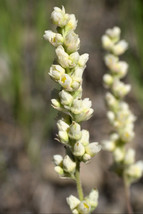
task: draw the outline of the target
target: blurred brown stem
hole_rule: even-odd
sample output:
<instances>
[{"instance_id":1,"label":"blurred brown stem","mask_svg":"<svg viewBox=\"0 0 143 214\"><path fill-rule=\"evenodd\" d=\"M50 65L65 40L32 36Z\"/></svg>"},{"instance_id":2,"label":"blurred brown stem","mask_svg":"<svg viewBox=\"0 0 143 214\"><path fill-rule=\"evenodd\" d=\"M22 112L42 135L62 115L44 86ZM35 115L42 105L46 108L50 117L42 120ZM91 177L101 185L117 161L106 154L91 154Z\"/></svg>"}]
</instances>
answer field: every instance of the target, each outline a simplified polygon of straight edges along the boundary
<instances>
[{"instance_id":1,"label":"blurred brown stem","mask_svg":"<svg viewBox=\"0 0 143 214\"><path fill-rule=\"evenodd\" d=\"M128 214L133 214L133 211L130 200L130 189L128 183L127 184L125 177L124 180L124 188L125 194L126 204L128 212Z\"/></svg>"}]
</instances>

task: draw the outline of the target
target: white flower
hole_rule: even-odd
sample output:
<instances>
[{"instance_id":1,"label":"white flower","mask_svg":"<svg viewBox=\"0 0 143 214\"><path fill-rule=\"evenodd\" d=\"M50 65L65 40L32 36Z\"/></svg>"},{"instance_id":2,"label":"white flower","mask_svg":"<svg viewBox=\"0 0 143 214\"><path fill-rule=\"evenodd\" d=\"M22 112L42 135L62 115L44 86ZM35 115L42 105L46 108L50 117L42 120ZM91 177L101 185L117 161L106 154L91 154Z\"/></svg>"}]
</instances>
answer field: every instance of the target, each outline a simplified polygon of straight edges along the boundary
<instances>
[{"instance_id":1,"label":"white flower","mask_svg":"<svg viewBox=\"0 0 143 214\"><path fill-rule=\"evenodd\" d=\"M103 81L105 85L105 87L110 87L112 85L113 81L113 77L109 74L105 74L103 77Z\"/></svg>"},{"instance_id":2,"label":"white flower","mask_svg":"<svg viewBox=\"0 0 143 214\"><path fill-rule=\"evenodd\" d=\"M115 42L119 40L121 31L119 27L116 26L111 29L108 29L106 30L106 34Z\"/></svg>"},{"instance_id":3,"label":"white flower","mask_svg":"<svg viewBox=\"0 0 143 214\"><path fill-rule=\"evenodd\" d=\"M73 121L69 128L69 133L68 133L70 138L72 139L79 140L81 137L81 128L79 124Z\"/></svg>"},{"instance_id":4,"label":"white flower","mask_svg":"<svg viewBox=\"0 0 143 214\"><path fill-rule=\"evenodd\" d=\"M70 14L68 18L69 18L68 21L68 23L66 25L66 31L68 31L75 30L77 26L77 22L78 22L76 19L75 15L74 14Z\"/></svg>"},{"instance_id":5,"label":"white flower","mask_svg":"<svg viewBox=\"0 0 143 214\"><path fill-rule=\"evenodd\" d=\"M105 54L104 60L106 65L109 69L114 71L114 67L115 63L117 63L119 61L118 57L115 56L111 54L107 54L106 56Z\"/></svg>"},{"instance_id":6,"label":"white flower","mask_svg":"<svg viewBox=\"0 0 143 214\"><path fill-rule=\"evenodd\" d=\"M66 155L63 160L63 167L65 171L70 173L75 171L76 165L76 163L67 155Z\"/></svg>"},{"instance_id":7,"label":"white flower","mask_svg":"<svg viewBox=\"0 0 143 214\"><path fill-rule=\"evenodd\" d=\"M82 158L83 158L83 161L87 162L88 161L92 158L91 157L90 155L85 153Z\"/></svg>"},{"instance_id":8,"label":"white flower","mask_svg":"<svg viewBox=\"0 0 143 214\"><path fill-rule=\"evenodd\" d=\"M79 53L77 52L73 52L75 53L70 54L69 61L70 59L69 63L69 67L72 68L76 66L78 62L79 58Z\"/></svg>"},{"instance_id":9,"label":"white flower","mask_svg":"<svg viewBox=\"0 0 143 214\"><path fill-rule=\"evenodd\" d=\"M89 144L85 147L85 149L87 154L88 154L92 157L96 155L101 149L101 144L100 146L98 142L94 142Z\"/></svg>"},{"instance_id":10,"label":"white flower","mask_svg":"<svg viewBox=\"0 0 143 214\"><path fill-rule=\"evenodd\" d=\"M62 67L66 68L69 67L69 56L65 51L63 47L63 45L62 47L61 45L56 48L56 53L58 58L58 62L60 63Z\"/></svg>"},{"instance_id":11,"label":"white flower","mask_svg":"<svg viewBox=\"0 0 143 214\"><path fill-rule=\"evenodd\" d=\"M65 10L63 6L62 5L62 9L58 8L59 7L54 7L54 11L52 12L51 17L53 21L54 24L60 27L64 27L67 23L69 19L69 15L65 13Z\"/></svg>"},{"instance_id":12,"label":"white flower","mask_svg":"<svg viewBox=\"0 0 143 214\"><path fill-rule=\"evenodd\" d=\"M69 126L62 118L62 120L58 120L57 124L59 131L68 131L66 130L70 127Z\"/></svg>"},{"instance_id":13,"label":"white flower","mask_svg":"<svg viewBox=\"0 0 143 214\"><path fill-rule=\"evenodd\" d=\"M64 40L62 35L58 33L55 33L50 30L48 30L44 32L46 34L43 35L44 39L48 40L52 45L56 47L60 45L62 45Z\"/></svg>"},{"instance_id":14,"label":"white flower","mask_svg":"<svg viewBox=\"0 0 143 214\"><path fill-rule=\"evenodd\" d=\"M80 200L74 196L72 195L70 195L67 199L66 197L67 202L70 207L71 210L73 210L80 204Z\"/></svg>"},{"instance_id":15,"label":"white flower","mask_svg":"<svg viewBox=\"0 0 143 214\"><path fill-rule=\"evenodd\" d=\"M84 69L83 67L76 66L74 70L74 73L72 75L73 80L75 80L79 82L82 82L82 77Z\"/></svg>"},{"instance_id":16,"label":"white flower","mask_svg":"<svg viewBox=\"0 0 143 214\"><path fill-rule=\"evenodd\" d=\"M78 64L80 67L85 67L86 64L89 58L89 54L85 53L85 54L80 55L79 59Z\"/></svg>"},{"instance_id":17,"label":"white flower","mask_svg":"<svg viewBox=\"0 0 143 214\"><path fill-rule=\"evenodd\" d=\"M107 50L111 50L114 44L112 40L106 35L103 35L101 39L102 40L102 44L103 48Z\"/></svg>"},{"instance_id":18,"label":"white flower","mask_svg":"<svg viewBox=\"0 0 143 214\"><path fill-rule=\"evenodd\" d=\"M126 51L128 47L128 43L124 40L119 41L116 45L113 46L112 50L115 55L121 55Z\"/></svg>"},{"instance_id":19,"label":"white flower","mask_svg":"<svg viewBox=\"0 0 143 214\"><path fill-rule=\"evenodd\" d=\"M81 138L78 142L85 146L89 144L89 131L83 129L81 132Z\"/></svg>"},{"instance_id":20,"label":"white flower","mask_svg":"<svg viewBox=\"0 0 143 214\"><path fill-rule=\"evenodd\" d=\"M55 168L54 168L57 173L61 176L65 175L64 174L64 173L63 169L59 166L55 166Z\"/></svg>"},{"instance_id":21,"label":"white flower","mask_svg":"<svg viewBox=\"0 0 143 214\"><path fill-rule=\"evenodd\" d=\"M111 151L112 152L115 148L115 142L110 140L104 140L102 143L102 149L109 151Z\"/></svg>"},{"instance_id":22,"label":"white flower","mask_svg":"<svg viewBox=\"0 0 143 214\"><path fill-rule=\"evenodd\" d=\"M92 102L88 99L90 98L86 98L83 100L77 99L76 98L73 102L71 109L72 113L76 114L75 115L75 117L76 121L81 122L79 121L87 120L91 117L94 110L91 108L90 108L92 104Z\"/></svg>"},{"instance_id":23,"label":"white flower","mask_svg":"<svg viewBox=\"0 0 143 214\"><path fill-rule=\"evenodd\" d=\"M65 144L67 144L69 140L68 133L65 131L59 131L58 134L59 137L61 142Z\"/></svg>"},{"instance_id":24,"label":"white flower","mask_svg":"<svg viewBox=\"0 0 143 214\"><path fill-rule=\"evenodd\" d=\"M59 65L53 65L50 67L50 71L49 74L53 79L58 80L60 79L61 75L63 75L65 73L65 69L63 68Z\"/></svg>"},{"instance_id":25,"label":"white flower","mask_svg":"<svg viewBox=\"0 0 143 214\"><path fill-rule=\"evenodd\" d=\"M140 161L136 162L137 163L131 165L125 170L125 174L129 180L129 182L131 182L135 181L135 180L140 178L142 176L143 172L143 161Z\"/></svg>"},{"instance_id":26,"label":"white flower","mask_svg":"<svg viewBox=\"0 0 143 214\"><path fill-rule=\"evenodd\" d=\"M71 86L72 84L72 77L71 79L70 75L66 74L62 74L64 75L61 75L61 77L59 81L58 81L61 86L66 90L68 91L72 91L73 90Z\"/></svg>"},{"instance_id":27,"label":"white flower","mask_svg":"<svg viewBox=\"0 0 143 214\"><path fill-rule=\"evenodd\" d=\"M115 119L115 115L112 111L108 111L107 113L107 117L110 122L111 122L112 124Z\"/></svg>"},{"instance_id":28,"label":"white flower","mask_svg":"<svg viewBox=\"0 0 143 214\"><path fill-rule=\"evenodd\" d=\"M115 96L123 97L128 94L131 89L131 85L127 84L125 84L122 82L118 80L114 81L114 82L112 86L112 88L113 92L117 95Z\"/></svg>"},{"instance_id":29,"label":"white flower","mask_svg":"<svg viewBox=\"0 0 143 214\"><path fill-rule=\"evenodd\" d=\"M72 31L70 31L66 36L64 42L64 43L66 47L67 52L74 52L78 50L80 45L80 40L77 34L76 34Z\"/></svg>"},{"instance_id":30,"label":"white flower","mask_svg":"<svg viewBox=\"0 0 143 214\"><path fill-rule=\"evenodd\" d=\"M113 155L116 162L121 162L124 158L125 153L124 152L122 148L118 148L118 146L114 151Z\"/></svg>"},{"instance_id":31,"label":"white flower","mask_svg":"<svg viewBox=\"0 0 143 214\"><path fill-rule=\"evenodd\" d=\"M69 93L64 90L62 90L59 94L62 105L71 105L71 104L73 100L73 96Z\"/></svg>"},{"instance_id":32,"label":"white flower","mask_svg":"<svg viewBox=\"0 0 143 214\"><path fill-rule=\"evenodd\" d=\"M77 142L76 144L75 142L73 154L76 156L83 156L85 152L85 148L84 147L81 143Z\"/></svg>"},{"instance_id":33,"label":"white flower","mask_svg":"<svg viewBox=\"0 0 143 214\"><path fill-rule=\"evenodd\" d=\"M52 107L60 111L62 110L61 105L59 101L60 100L55 99L51 99Z\"/></svg>"},{"instance_id":34,"label":"white flower","mask_svg":"<svg viewBox=\"0 0 143 214\"><path fill-rule=\"evenodd\" d=\"M57 166L61 164L63 160L63 157L62 156L57 154L58 155L54 155L53 158L54 164Z\"/></svg>"},{"instance_id":35,"label":"white flower","mask_svg":"<svg viewBox=\"0 0 143 214\"><path fill-rule=\"evenodd\" d=\"M107 92L105 96L106 101L109 106L109 107L114 108L116 108L118 106L118 102L114 96L109 92Z\"/></svg>"},{"instance_id":36,"label":"white flower","mask_svg":"<svg viewBox=\"0 0 143 214\"><path fill-rule=\"evenodd\" d=\"M129 165L134 163L135 159L135 151L134 150L130 148L130 150L129 148L125 155L124 162L125 164Z\"/></svg>"},{"instance_id":37,"label":"white flower","mask_svg":"<svg viewBox=\"0 0 143 214\"><path fill-rule=\"evenodd\" d=\"M80 213L81 214L89 214L91 206L90 208L90 204L86 201L81 201L79 205L78 206L78 210Z\"/></svg>"},{"instance_id":38,"label":"white flower","mask_svg":"<svg viewBox=\"0 0 143 214\"><path fill-rule=\"evenodd\" d=\"M97 190L96 189L92 189L92 190L89 195L89 196L86 197L86 199L91 206L91 207L95 207L93 208L97 207L99 194Z\"/></svg>"}]
</instances>

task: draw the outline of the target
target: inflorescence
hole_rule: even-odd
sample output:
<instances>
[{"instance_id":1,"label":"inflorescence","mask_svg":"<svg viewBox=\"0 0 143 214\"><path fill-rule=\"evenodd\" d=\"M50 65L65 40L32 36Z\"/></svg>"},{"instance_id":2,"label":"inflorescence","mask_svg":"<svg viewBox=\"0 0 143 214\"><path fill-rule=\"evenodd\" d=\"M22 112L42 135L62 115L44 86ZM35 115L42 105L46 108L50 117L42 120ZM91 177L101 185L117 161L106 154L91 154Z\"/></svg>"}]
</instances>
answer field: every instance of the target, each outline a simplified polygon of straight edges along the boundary
<instances>
[{"instance_id":1,"label":"inflorescence","mask_svg":"<svg viewBox=\"0 0 143 214\"><path fill-rule=\"evenodd\" d=\"M50 77L61 86L61 90L58 94L58 98L51 100L53 108L57 109L57 110L62 112L64 116L57 122L58 132L57 138L59 142L65 146L66 154L64 157L58 154L53 156L55 167L55 171L62 177L66 177L76 180L79 199L71 194L67 199L67 202L73 214L80 214L84 213L87 214L94 210L98 203L98 192L96 189L92 189L92 190L88 196L84 197L81 186L79 177L80 167L80 163L89 161L93 157L100 151L101 147L97 142L89 143L89 131L81 128L80 122L88 120L93 115L92 103L88 98L82 99L82 76L86 66L89 56L87 53L80 55L78 52L80 45L80 40L78 35L74 32L77 26L77 21L74 14L67 14L63 6L62 9L55 7L51 15L52 21L56 26L57 32L55 33L50 30L45 31L44 38L50 42L56 49L57 63L51 66L49 73Z\"/></svg>"},{"instance_id":2,"label":"inflorescence","mask_svg":"<svg viewBox=\"0 0 143 214\"><path fill-rule=\"evenodd\" d=\"M134 122L136 118L131 111L128 104L124 101L124 97L128 94L132 87L128 84L123 83L121 79L125 77L128 71L128 64L124 61L120 61L119 56L123 54L127 50L128 46L127 42L124 40L120 40L121 31L119 27L115 27L112 29L108 29L102 37L102 46L107 52L104 59L106 65L109 70L109 73L104 75L103 80L105 88L110 89L106 94L105 100L108 108L107 117L109 121L113 128L113 132L110 135L110 139L103 142L103 146L105 150L112 152L114 161L113 166L114 170L123 178L124 178L126 183L129 185L141 177L143 173L143 161L139 161L135 162L135 150L131 148L127 148L126 145L133 139L134 135Z\"/></svg>"}]
</instances>

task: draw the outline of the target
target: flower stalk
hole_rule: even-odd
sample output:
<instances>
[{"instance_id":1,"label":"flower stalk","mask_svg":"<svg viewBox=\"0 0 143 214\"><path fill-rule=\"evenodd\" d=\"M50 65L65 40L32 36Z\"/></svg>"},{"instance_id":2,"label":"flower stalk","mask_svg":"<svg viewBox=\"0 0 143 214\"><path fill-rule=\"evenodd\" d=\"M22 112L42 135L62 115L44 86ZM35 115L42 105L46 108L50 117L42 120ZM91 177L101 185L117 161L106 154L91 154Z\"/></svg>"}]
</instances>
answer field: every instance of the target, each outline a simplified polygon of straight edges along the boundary
<instances>
[{"instance_id":1,"label":"flower stalk","mask_svg":"<svg viewBox=\"0 0 143 214\"><path fill-rule=\"evenodd\" d=\"M102 37L102 46L107 52L104 58L105 63L109 71L108 73L103 76L103 82L105 87L108 91L105 97L107 108L108 108L107 117L109 121L113 128L113 130L110 136L109 140L103 140L103 148L108 151L112 152L113 158L113 168L116 173L123 179L125 189L127 205L129 214L133 213L130 203L129 195L130 195L129 191L130 185L141 177L143 173L143 161L135 161L135 150L129 147L129 143L133 138L135 134L134 131L134 122L136 118L131 111L128 104L124 101L124 97L129 93L131 89L131 85L125 84L122 80L126 75L128 71L128 66L127 62L120 60L119 56L123 54L127 50L128 46L127 42L124 40L120 40L121 31L119 27L114 27L114 28L106 30L105 34Z\"/></svg>"},{"instance_id":2,"label":"flower stalk","mask_svg":"<svg viewBox=\"0 0 143 214\"><path fill-rule=\"evenodd\" d=\"M51 15L52 20L56 27L57 31L56 33L49 30L45 31L44 38L50 42L56 49L57 60L56 64L52 65L49 72L50 77L61 86L61 90L58 94L58 97L51 100L53 108L63 113L64 116L57 123L58 131L57 140L64 145L66 153L64 157L58 154L54 156L55 171L63 178L70 178L76 181L77 186L78 198L72 195L67 198L67 202L73 214L87 214L92 212L96 207L98 203L98 192L95 188L90 192L88 196L84 197L81 183L80 178L80 163L82 162L86 163L100 151L101 147L98 142L89 143L90 136L88 131L81 128L81 122L90 119L93 113L92 102L87 98L82 99L82 84L83 78L82 78L89 56L87 53L80 55L78 51L80 47L80 41L79 37L75 32L77 25L77 21L75 15L66 13L64 7L61 8L55 7Z\"/></svg>"}]
</instances>

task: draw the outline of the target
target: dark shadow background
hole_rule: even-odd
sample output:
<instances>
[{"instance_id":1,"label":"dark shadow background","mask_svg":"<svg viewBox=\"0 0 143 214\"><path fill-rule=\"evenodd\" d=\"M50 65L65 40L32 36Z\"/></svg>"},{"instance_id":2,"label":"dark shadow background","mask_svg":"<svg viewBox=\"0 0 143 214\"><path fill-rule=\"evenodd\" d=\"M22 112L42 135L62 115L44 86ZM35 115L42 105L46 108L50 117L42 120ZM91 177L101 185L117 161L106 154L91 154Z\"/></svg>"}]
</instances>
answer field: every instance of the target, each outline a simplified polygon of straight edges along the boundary
<instances>
[{"instance_id":1,"label":"dark shadow background","mask_svg":"<svg viewBox=\"0 0 143 214\"><path fill-rule=\"evenodd\" d=\"M70 213L65 198L71 194L76 195L76 191L75 184L69 180L63 180L59 179L53 168L52 156L57 153L64 154L64 149L62 145L53 140L57 132L56 123L57 112L51 108L50 103L51 96L53 89L58 86L49 78L48 73L49 68L55 57L54 49L48 42L43 40L43 36L44 30L51 29L55 30L49 18L54 6L59 6L64 5L67 13L74 13L79 21L77 31L81 40L81 44L80 53L89 53L90 57L87 68L84 74L83 93L84 97L88 97L93 101L94 115L91 119L82 125L91 131L91 141L101 141L107 138L111 128L106 118L106 108L104 102L104 98L105 92L102 85L102 77L106 70L103 61L104 52L101 47L101 37L104 33L106 29L116 25L122 28L122 38L125 38L129 43L129 49L123 57L129 64L130 68L126 81L132 85L132 92L128 95L127 99L132 110L138 118L135 125L136 133L136 137L132 143L137 152L137 160L142 159L143 151L143 144L142 140L143 132L143 28L143 0L137 0L55 0L0 0L0 185L0 213L31 213L35 214L44 213ZM85 193L88 194L92 187L97 187L100 193L99 205L95 212L101 214L117 214L126 213L126 207L124 197L124 192L121 180L113 173L108 170L112 161L111 154L102 151L88 165L82 164L82 180ZM143 213L143 178L131 186L131 200L135 213Z\"/></svg>"}]
</instances>

